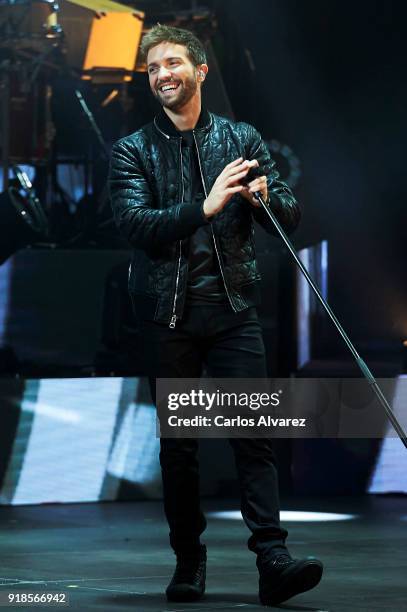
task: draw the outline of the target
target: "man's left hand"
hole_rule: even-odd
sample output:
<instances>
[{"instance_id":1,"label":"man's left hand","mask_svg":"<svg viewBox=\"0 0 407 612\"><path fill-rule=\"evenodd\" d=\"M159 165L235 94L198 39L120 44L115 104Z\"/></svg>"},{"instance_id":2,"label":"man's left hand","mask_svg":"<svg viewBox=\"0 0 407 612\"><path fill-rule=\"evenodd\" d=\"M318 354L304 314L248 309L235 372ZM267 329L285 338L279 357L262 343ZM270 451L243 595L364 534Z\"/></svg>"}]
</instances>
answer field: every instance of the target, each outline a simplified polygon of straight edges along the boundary
<instances>
[{"instance_id":1,"label":"man's left hand","mask_svg":"<svg viewBox=\"0 0 407 612\"><path fill-rule=\"evenodd\" d=\"M261 207L261 205L257 199L252 195L256 192L260 192L264 200L267 201L268 195L267 180L267 176L261 176L248 183L240 193L243 197L249 201L253 206L257 207ZM248 163L254 168L259 166L257 160L252 160Z\"/></svg>"}]
</instances>

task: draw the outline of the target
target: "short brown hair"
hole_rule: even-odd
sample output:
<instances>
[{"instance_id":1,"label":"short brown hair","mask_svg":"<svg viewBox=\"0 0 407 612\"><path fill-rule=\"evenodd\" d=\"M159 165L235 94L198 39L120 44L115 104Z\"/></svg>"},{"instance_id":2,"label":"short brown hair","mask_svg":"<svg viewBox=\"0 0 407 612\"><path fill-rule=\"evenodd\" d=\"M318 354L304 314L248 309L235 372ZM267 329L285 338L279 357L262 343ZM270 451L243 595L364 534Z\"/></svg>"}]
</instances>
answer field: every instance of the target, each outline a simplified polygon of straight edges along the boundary
<instances>
[{"instance_id":1,"label":"short brown hair","mask_svg":"<svg viewBox=\"0 0 407 612\"><path fill-rule=\"evenodd\" d=\"M168 42L185 46L190 60L194 66L207 63L206 53L202 43L193 33L188 30L174 27L157 24L149 31L144 36L140 45L140 49L143 59L146 59L149 50L163 42Z\"/></svg>"}]
</instances>

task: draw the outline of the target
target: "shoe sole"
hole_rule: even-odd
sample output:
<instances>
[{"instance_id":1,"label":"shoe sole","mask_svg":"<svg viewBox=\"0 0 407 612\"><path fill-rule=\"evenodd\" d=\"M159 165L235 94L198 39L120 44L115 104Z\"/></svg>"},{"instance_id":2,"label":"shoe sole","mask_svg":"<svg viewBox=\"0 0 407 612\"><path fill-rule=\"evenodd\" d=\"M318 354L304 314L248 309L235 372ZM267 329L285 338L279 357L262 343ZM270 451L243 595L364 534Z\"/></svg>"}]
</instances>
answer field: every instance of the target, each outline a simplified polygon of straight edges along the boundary
<instances>
[{"instance_id":1,"label":"shoe sole","mask_svg":"<svg viewBox=\"0 0 407 612\"><path fill-rule=\"evenodd\" d=\"M201 591L181 590L181 589L176 592L166 592L166 597L168 601L173 602L193 602L202 599L205 593L205 588Z\"/></svg>"},{"instance_id":2,"label":"shoe sole","mask_svg":"<svg viewBox=\"0 0 407 612\"><path fill-rule=\"evenodd\" d=\"M296 568L296 570L288 574L275 590L270 589L267 594L260 596L261 605L274 605L285 601L293 597L298 594L305 592L313 588L320 582L323 571L322 563L315 560L305 560L302 565Z\"/></svg>"}]
</instances>

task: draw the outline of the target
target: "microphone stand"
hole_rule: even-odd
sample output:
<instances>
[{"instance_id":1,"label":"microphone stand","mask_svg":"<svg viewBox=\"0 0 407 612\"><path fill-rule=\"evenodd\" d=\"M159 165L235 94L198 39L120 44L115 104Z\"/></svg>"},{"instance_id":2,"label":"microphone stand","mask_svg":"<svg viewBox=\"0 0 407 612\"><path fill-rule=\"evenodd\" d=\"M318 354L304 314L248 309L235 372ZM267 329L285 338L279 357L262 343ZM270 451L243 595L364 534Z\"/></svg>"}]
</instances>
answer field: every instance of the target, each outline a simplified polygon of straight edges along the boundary
<instances>
[{"instance_id":1,"label":"microphone stand","mask_svg":"<svg viewBox=\"0 0 407 612\"><path fill-rule=\"evenodd\" d=\"M87 118L90 126L98 142L99 147L104 159L108 161L110 156L108 148L104 139L101 131L98 125L95 120L94 116L88 106L79 89L75 89L75 94L78 100L82 110L84 114Z\"/></svg>"},{"instance_id":2,"label":"microphone stand","mask_svg":"<svg viewBox=\"0 0 407 612\"><path fill-rule=\"evenodd\" d=\"M261 206L270 219L291 255L318 299L350 351L363 375L367 380L385 411L388 418L406 449L407 449L407 435L403 428L397 419L373 375L365 362L360 356L329 305L325 300L298 256L292 244L279 223L276 217L264 200L260 192L255 192L254 197L260 202Z\"/></svg>"}]
</instances>

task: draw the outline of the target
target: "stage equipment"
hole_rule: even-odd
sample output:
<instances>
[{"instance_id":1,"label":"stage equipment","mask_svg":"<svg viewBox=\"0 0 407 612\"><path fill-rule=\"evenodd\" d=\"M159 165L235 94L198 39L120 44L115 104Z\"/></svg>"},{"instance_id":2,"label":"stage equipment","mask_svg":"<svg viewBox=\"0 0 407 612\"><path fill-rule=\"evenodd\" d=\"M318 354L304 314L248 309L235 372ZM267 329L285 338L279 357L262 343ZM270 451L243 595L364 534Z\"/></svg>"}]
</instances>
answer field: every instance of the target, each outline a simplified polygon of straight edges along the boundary
<instances>
[{"instance_id":1,"label":"stage equipment","mask_svg":"<svg viewBox=\"0 0 407 612\"><path fill-rule=\"evenodd\" d=\"M113 249L48 248L45 244L43 248L23 249L13 255L0 269L0 293L3 286L7 294L7 300L1 299L0 320L0 348L3 343L13 348L19 360L18 373L25 378L90 376L96 372L109 375L114 370L119 360L110 359L101 341L105 341L104 317L115 312L104 304L104 293L111 290L114 296L115 289L110 283L114 268L122 263L128 271L129 250ZM131 376L139 374L143 366L143 354L136 355L137 342L130 357L123 357L121 370ZM113 328L119 322L115 319L105 322L110 328L110 337L116 337ZM106 369L96 370L101 360ZM131 314L129 309L129 318L120 325L129 324ZM122 294L124 299L131 300L127 295Z\"/></svg>"},{"instance_id":2,"label":"stage equipment","mask_svg":"<svg viewBox=\"0 0 407 612\"><path fill-rule=\"evenodd\" d=\"M0 0L1 13L0 18L0 46L9 48L11 47L15 50L31 50L37 52L42 51L54 43L55 39L60 39L62 33L61 28L58 23L58 14L59 6L57 1L53 0Z\"/></svg>"},{"instance_id":3,"label":"stage equipment","mask_svg":"<svg viewBox=\"0 0 407 612\"><path fill-rule=\"evenodd\" d=\"M38 198L34 194L31 183L26 174L16 165L13 169L16 178L5 192L0 194L0 265L4 263L11 255L20 249L46 238L48 231L48 222Z\"/></svg>"},{"instance_id":4,"label":"stage equipment","mask_svg":"<svg viewBox=\"0 0 407 612\"><path fill-rule=\"evenodd\" d=\"M254 195L273 224L278 233L295 262L326 312L353 356L360 370L370 385L372 389L385 411L388 418L406 449L407 449L407 435L398 420L370 370L365 362L360 356L327 302L326 302L321 293L298 256L292 244L262 196L261 192L255 192ZM247 182L253 179L257 173L255 170L250 178L245 177Z\"/></svg>"},{"instance_id":5,"label":"stage equipment","mask_svg":"<svg viewBox=\"0 0 407 612\"><path fill-rule=\"evenodd\" d=\"M108 0L65 0L60 11L60 20L65 36L65 46L66 60L69 67L82 70L82 79L90 79L95 83L117 83L130 81L135 67L138 49L143 27L144 13L122 4Z\"/></svg>"},{"instance_id":6,"label":"stage equipment","mask_svg":"<svg viewBox=\"0 0 407 612\"><path fill-rule=\"evenodd\" d=\"M4 175L8 177L8 167L10 163L21 163L35 165L46 163L50 156L53 134L53 127L50 114L50 104L51 90L42 73L33 78L33 62L19 62L12 63L7 59L0 64L0 78L2 131L0 145L3 160L2 162Z\"/></svg>"},{"instance_id":7,"label":"stage equipment","mask_svg":"<svg viewBox=\"0 0 407 612\"><path fill-rule=\"evenodd\" d=\"M8 188L9 165L15 163L23 163L35 165L46 164L49 160L54 132L50 111L51 88L49 71L58 68L53 62L53 55L60 45L62 38L62 32L57 20L58 4L52 0L0 0L0 58L1 138L0 143L4 185L4 190Z\"/></svg>"},{"instance_id":8,"label":"stage equipment","mask_svg":"<svg viewBox=\"0 0 407 612\"><path fill-rule=\"evenodd\" d=\"M90 110L83 96L80 91L76 88L75 93L77 98L83 112L87 119L91 129L93 132L98 142L99 148L105 160L109 160L110 156L108 148L103 138L102 132L96 122L92 112Z\"/></svg>"},{"instance_id":9,"label":"stage equipment","mask_svg":"<svg viewBox=\"0 0 407 612\"><path fill-rule=\"evenodd\" d=\"M289 146L275 139L266 142L267 145L273 158L276 162L279 169L282 167L286 169L285 173L280 171L280 176L282 176L285 183L292 189L294 189L298 183L302 175L301 162Z\"/></svg>"}]
</instances>

